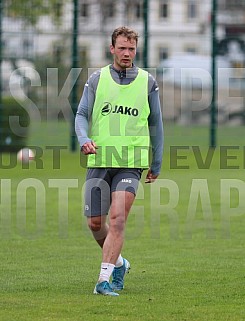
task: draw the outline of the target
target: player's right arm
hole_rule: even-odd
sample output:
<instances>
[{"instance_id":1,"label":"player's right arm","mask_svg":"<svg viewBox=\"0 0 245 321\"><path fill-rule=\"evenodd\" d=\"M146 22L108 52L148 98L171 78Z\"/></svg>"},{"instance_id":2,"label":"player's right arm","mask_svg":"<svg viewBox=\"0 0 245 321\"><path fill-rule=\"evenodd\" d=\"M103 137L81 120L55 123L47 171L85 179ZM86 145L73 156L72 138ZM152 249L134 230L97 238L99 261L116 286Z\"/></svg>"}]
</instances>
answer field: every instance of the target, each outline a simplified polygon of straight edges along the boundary
<instances>
[{"instance_id":1,"label":"player's right arm","mask_svg":"<svg viewBox=\"0 0 245 321\"><path fill-rule=\"evenodd\" d=\"M97 145L88 137L89 129L89 121L92 113L95 97L97 87L100 74L100 72L98 71L92 74L86 83L84 87L83 93L80 101L75 119L75 129L76 133L82 152L86 155L93 153L97 153L96 152Z\"/></svg>"}]
</instances>

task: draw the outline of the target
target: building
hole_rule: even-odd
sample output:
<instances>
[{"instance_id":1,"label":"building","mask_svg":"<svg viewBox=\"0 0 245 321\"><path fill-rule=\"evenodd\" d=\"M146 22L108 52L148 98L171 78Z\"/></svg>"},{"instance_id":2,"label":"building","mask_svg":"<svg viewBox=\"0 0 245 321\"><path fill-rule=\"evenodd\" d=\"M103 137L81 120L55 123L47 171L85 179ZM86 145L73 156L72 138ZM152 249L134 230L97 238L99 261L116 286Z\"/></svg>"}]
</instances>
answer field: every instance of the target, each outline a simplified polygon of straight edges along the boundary
<instances>
[{"instance_id":1,"label":"building","mask_svg":"<svg viewBox=\"0 0 245 321\"><path fill-rule=\"evenodd\" d=\"M148 0L148 65L153 75L164 60L180 53L193 54L200 56L210 56L211 50L211 12L212 0L207 1L193 0ZM78 66L89 72L111 62L111 55L109 50L111 31L122 24L128 26L138 31L140 36L136 59L136 64L143 67L144 27L144 0L78 0L78 41L79 59ZM36 63L38 57L42 61L42 70L47 71L47 67L58 67L59 71L64 67L70 69L72 57L73 22L73 1L60 0L63 4L59 24L55 23L52 14L44 16L40 15L35 26L25 23L23 17L12 17L5 14L3 28L3 58L15 60L23 57ZM245 3L238 0L219 0L217 14L217 33L219 54L224 56L236 67L244 66L245 44ZM67 76L66 72L60 71L59 76L59 83L63 84ZM45 98L47 91L53 92L51 87L44 84L42 90ZM172 113L172 105L173 97L164 99L170 103L169 109ZM237 68L240 78L244 77L242 68ZM185 105L189 107L189 95ZM87 79L87 73L83 73L84 78ZM174 116L170 115L169 118L178 119ZM161 90L161 92L171 92L168 90ZM236 92L237 97L241 94ZM222 105L227 106L226 102ZM44 98L44 106L46 102Z\"/></svg>"},{"instance_id":2,"label":"building","mask_svg":"<svg viewBox=\"0 0 245 321\"><path fill-rule=\"evenodd\" d=\"M149 67L157 67L162 59L166 58L177 52L185 52L203 54L207 55L210 51L210 3L192 0L150 0L148 11L148 24L149 36L148 40L149 50ZM79 23L80 31L79 40L80 46L86 48L91 65L96 66L104 65L110 61L109 44L111 31L119 25L127 25L137 30L140 34L140 38L137 59L139 64L142 63L144 31L143 24L143 11L144 9L142 0L131 1L127 0L115 1L96 1L80 0Z\"/></svg>"},{"instance_id":3,"label":"building","mask_svg":"<svg viewBox=\"0 0 245 321\"><path fill-rule=\"evenodd\" d=\"M148 25L149 67L157 67L162 60L180 52L210 55L211 35L210 29L211 19L211 7L212 1L188 0L149 0L148 17ZM142 65L143 57L144 33L143 20L144 0L121 0L117 1L111 0L79 0L78 12L79 30L78 40L80 54L88 59L88 64L92 67L99 67L109 62L111 58L109 50L110 36L113 29L121 25L127 25L137 30L140 35L139 46L137 56L137 63ZM35 26L26 24L22 17L10 16L5 12L2 31L3 57L12 58L26 58L32 60L41 55L53 55L53 62L62 61L69 64L72 44L73 8L73 0L64 1L64 3L59 24L55 24L52 16L40 16ZM227 47L231 40L236 40L239 49L244 50L245 32L245 2L237 0L218 0L218 26L217 33L220 43L221 54L227 54ZM234 42L231 46L234 53ZM238 57L237 53L233 54Z\"/></svg>"}]
</instances>

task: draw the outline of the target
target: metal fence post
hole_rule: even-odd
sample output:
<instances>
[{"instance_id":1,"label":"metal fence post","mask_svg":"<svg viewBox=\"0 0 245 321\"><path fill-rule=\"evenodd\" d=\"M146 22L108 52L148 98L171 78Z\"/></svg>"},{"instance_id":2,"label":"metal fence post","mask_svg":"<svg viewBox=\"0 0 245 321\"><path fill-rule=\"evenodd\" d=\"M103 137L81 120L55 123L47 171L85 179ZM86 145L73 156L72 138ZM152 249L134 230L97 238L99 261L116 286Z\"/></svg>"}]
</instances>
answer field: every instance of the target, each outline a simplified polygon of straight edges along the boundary
<instances>
[{"instance_id":1,"label":"metal fence post","mask_svg":"<svg viewBox=\"0 0 245 321\"><path fill-rule=\"evenodd\" d=\"M216 100L217 94L217 77L216 62L217 48L216 29L217 25L216 21L217 9L217 0L212 0L212 67L212 94L211 109L210 136L210 147L215 148L216 146L216 138L217 116L217 108L216 104L217 104Z\"/></svg>"},{"instance_id":2,"label":"metal fence post","mask_svg":"<svg viewBox=\"0 0 245 321\"><path fill-rule=\"evenodd\" d=\"M143 12L144 30L144 40L143 57L143 64L144 68L148 68L148 6L149 2L148 0L144 0L143 7Z\"/></svg>"},{"instance_id":3,"label":"metal fence post","mask_svg":"<svg viewBox=\"0 0 245 321\"><path fill-rule=\"evenodd\" d=\"M78 0L73 0L73 24L72 45L72 65L74 77L75 77L75 70L78 66L78 46L77 42L78 32ZM74 123L77 106L78 101L77 96L77 82L76 80L72 89L71 98L72 109L71 128L71 151L75 151L77 146L76 142L75 125Z\"/></svg>"},{"instance_id":4,"label":"metal fence post","mask_svg":"<svg viewBox=\"0 0 245 321\"><path fill-rule=\"evenodd\" d=\"M2 34L2 24L3 2L4 1L0 0L0 136L1 138L3 128L2 127L2 119L3 115L2 110L3 109L2 102L2 68Z\"/></svg>"}]
</instances>

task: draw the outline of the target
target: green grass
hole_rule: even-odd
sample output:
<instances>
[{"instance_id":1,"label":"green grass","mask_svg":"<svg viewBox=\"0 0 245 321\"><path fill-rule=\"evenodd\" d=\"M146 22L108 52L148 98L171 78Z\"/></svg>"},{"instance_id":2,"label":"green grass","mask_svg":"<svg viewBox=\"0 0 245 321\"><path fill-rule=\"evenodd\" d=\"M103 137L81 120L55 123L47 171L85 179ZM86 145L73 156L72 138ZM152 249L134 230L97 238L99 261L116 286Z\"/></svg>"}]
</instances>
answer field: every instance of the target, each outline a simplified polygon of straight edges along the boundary
<instances>
[{"instance_id":1,"label":"green grass","mask_svg":"<svg viewBox=\"0 0 245 321\"><path fill-rule=\"evenodd\" d=\"M40 159L41 168L37 169L35 163L25 170L19 163L11 169L0 169L1 185L1 209L0 294L0 321L42 321L46 320L117 321L178 321L216 321L225 320L236 321L245 320L245 258L244 254L245 234L244 136L245 127L221 127L218 131L218 144L208 169L199 169L191 146L199 146L204 161L208 151L209 131L204 127L194 127L190 128L167 125L165 131L165 150L163 167L159 182L151 185L144 185L143 181L128 221L125 244L123 254L131 261L132 269L127 277L125 289L118 298L96 296L91 294L100 268L101 253L88 231L82 213L82 190L86 170L80 166L79 152L71 153L69 148L61 150L60 169L53 157L53 152L46 146L69 146L69 130L66 124L61 123L55 128L43 124L33 127L29 145L43 147L44 152ZM235 150L229 149L227 153L235 158L226 160L227 169L220 169L220 161L225 155L220 150L220 146L238 146ZM188 165L188 169L172 168L175 161L170 153L170 146L186 146L178 151L177 167ZM231 204L227 203L227 195L222 189L233 179L233 184L241 184L236 188L231 188ZM39 200L43 196L43 202L37 206L42 211L36 212L35 188L28 188L31 184L35 184ZM1 163L8 164L9 156L4 154ZM25 196L25 187L27 196L26 207L24 202ZM66 193L65 186L73 186ZM233 212L229 222L228 217Z\"/></svg>"}]
</instances>

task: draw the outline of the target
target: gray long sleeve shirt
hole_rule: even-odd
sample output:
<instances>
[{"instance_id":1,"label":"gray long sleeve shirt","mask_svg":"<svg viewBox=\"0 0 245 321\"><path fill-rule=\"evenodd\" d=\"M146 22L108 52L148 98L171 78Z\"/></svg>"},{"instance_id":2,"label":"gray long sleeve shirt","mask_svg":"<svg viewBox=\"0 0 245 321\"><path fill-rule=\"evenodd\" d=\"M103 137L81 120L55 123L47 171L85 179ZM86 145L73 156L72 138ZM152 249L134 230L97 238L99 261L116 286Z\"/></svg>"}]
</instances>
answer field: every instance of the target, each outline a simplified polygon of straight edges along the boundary
<instances>
[{"instance_id":1,"label":"gray long sleeve shirt","mask_svg":"<svg viewBox=\"0 0 245 321\"><path fill-rule=\"evenodd\" d=\"M150 113L148 118L148 122L150 137L152 152L152 160L150 168L153 174L158 175L160 172L162 162L163 148L163 128L161 108L159 96L159 88L154 78L149 73L148 86L148 101L150 109ZM79 143L81 147L87 142L92 140L88 137L89 127L89 123L92 113L95 100L96 92L100 76L100 69L92 74L85 85L83 93L78 108L75 120L75 128ZM111 75L115 82L122 85L126 85L132 82L136 77L138 73L138 69L134 64L132 68L122 71L117 71L111 64L110 69Z\"/></svg>"}]
</instances>

